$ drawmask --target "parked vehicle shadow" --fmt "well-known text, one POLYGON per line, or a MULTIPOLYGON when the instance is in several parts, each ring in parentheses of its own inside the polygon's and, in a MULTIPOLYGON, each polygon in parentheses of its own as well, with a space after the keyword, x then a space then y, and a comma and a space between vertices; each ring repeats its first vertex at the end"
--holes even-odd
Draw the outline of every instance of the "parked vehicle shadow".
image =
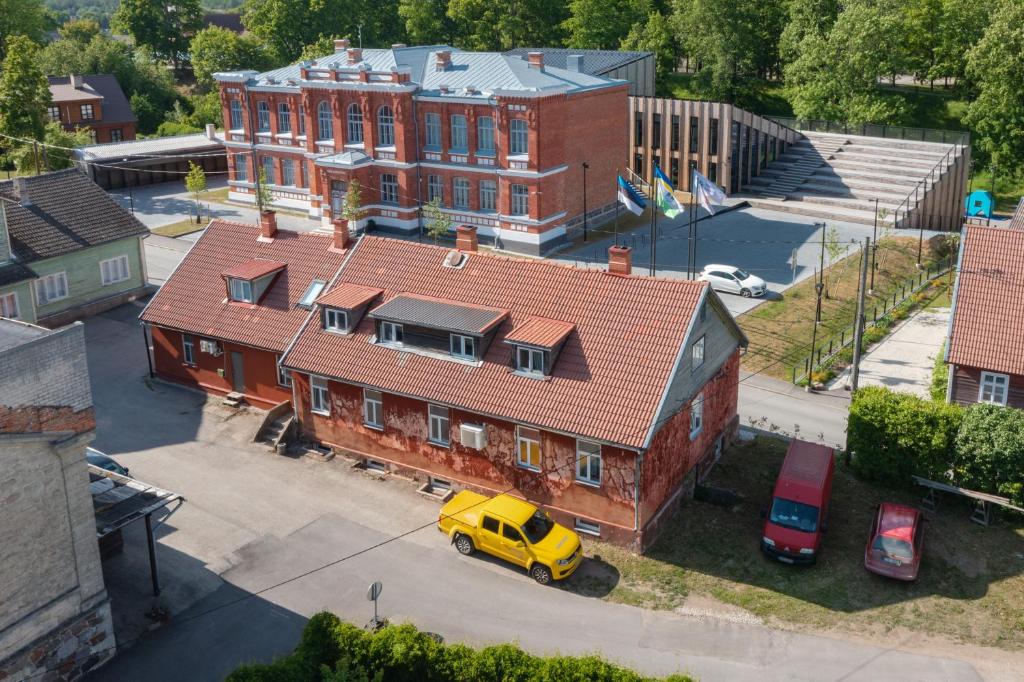
POLYGON ((603 560, 599 554, 592 557, 584 557, 579 567, 571 577, 556 584, 560 589, 586 597, 597 598, 605 598, 618 584, 621 578, 618 568, 603 560))

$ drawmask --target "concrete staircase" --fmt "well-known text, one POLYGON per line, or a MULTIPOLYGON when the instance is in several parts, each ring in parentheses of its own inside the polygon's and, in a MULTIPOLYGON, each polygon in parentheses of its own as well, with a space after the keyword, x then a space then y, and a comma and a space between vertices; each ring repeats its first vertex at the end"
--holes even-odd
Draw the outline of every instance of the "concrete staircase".
POLYGON ((880 225, 893 226, 898 209, 902 214, 915 208, 932 186, 931 174, 937 165, 941 165, 934 177, 938 181, 958 157, 948 153, 954 145, 814 132, 804 132, 804 139, 792 146, 751 180, 741 195, 754 207, 823 219, 870 225, 875 223, 876 200, 880 225), (917 197, 908 199, 917 187, 917 197))

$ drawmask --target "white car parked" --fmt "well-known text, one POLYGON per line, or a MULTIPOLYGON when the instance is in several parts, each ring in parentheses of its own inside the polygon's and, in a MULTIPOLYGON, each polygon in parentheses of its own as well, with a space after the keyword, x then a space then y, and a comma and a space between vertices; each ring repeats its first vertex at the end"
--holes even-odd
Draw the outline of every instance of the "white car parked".
POLYGON ((701 273, 699 279, 708 282, 714 290, 737 294, 746 297, 759 297, 765 295, 767 291, 766 282, 762 279, 734 266, 719 264, 708 264, 701 273))

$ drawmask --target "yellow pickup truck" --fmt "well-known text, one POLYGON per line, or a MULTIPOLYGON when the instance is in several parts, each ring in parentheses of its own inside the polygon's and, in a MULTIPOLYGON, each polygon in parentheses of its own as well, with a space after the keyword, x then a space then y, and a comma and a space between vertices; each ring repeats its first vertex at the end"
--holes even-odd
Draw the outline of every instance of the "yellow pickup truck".
POLYGON ((478 549, 523 567, 540 585, 569 577, 580 564, 582 553, 580 538, 576 533, 554 522, 547 513, 524 501, 504 494, 489 498, 471 491, 462 491, 445 504, 440 511, 438 527, 450 540, 461 554, 469 555, 478 549))

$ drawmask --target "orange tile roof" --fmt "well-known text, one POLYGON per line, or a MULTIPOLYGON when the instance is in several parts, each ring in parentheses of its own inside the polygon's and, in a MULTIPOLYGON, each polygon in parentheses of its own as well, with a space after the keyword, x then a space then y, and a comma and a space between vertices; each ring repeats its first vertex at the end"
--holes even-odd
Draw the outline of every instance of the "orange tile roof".
POLYGON ((478 367, 455 361, 370 344, 375 322, 366 316, 351 335, 343 336, 323 331, 313 320, 304 325, 283 363, 297 370, 460 407, 476 412, 636 448, 642 447, 657 412, 693 314, 706 286, 704 282, 636 277, 611 276, 602 271, 573 268, 548 261, 471 253, 462 269, 441 267, 449 249, 394 239, 363 236, 339 275, 338 282, 384 289, 386 297, 405 292, 509 310, 478 367), (548 380, 540 381, 510 372, 513 347, 500 342, 504 335, 535 317, 572 321, 577 332, 568 338, 548 380))
POLYGON ((985 226, 968 226, 965 233, 950 332, 947 361, 955 364, 1004 373, 1024 375, 1024 231, 985 226))
POLYGON ((152 324, 280 352, 285 349, 310 311, 296 305, 314 278, 330 283, 347 253, 331 251, 332 236, 280 230, 272 241, 258 241, 259 229, 256 225, 214 220, 144 310, 141 319, 152 324), (275 279, 258 304, 228 302, 222 273, 258 259, 282 263, 288 266, 275 279))
POLYGON ((341 283, 325 294, 320 296, 316 302, 322 305, 351 310, 371 301, 383 292, 378 288, 366 287, 350 283, 341 283))
POLYGON ((540 317, 531 317, 515 328, 506 336, 505 342, 518 343, 549 348, 553 348, 572 332, 576 325, 571 323, 540 317))
POLYGON ((1024 196, 1019 201, 1014 213, 1010 220, 1009 229, 1024 230, 1024 196))
POLYGON ((288 264, 277 260, 264 259, 260 258, 241 263, 225 270, 222 274, 223 277, 230 278, 248 280, 253 280, 285 268, 288 264))

